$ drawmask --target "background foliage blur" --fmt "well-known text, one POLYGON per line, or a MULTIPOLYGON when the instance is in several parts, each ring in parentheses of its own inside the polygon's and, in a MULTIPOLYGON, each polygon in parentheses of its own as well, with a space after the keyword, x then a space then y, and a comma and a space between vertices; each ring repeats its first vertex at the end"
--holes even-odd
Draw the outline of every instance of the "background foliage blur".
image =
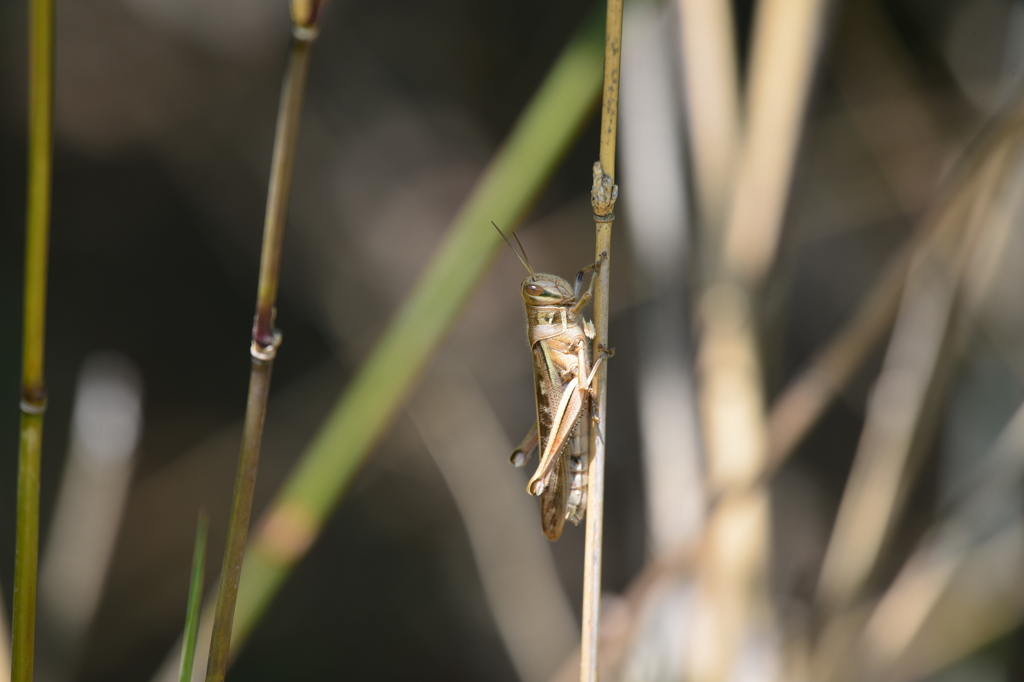
MULTIPOLYGON (((77 441, 71 431, 74 396, 86 369, 108 361, 143 390, 143 423, 120 527, 99 603, 71 657, 58 618, 40 609, 40 679, 149 680, 182 627, 196 508, 211 508, 211 572, 219 559, 245 398, 249 340, 267 174, 288 23, 285 3, 181 0, 90 0, 58 3, 55 179, 47 345, 50 406, 44 446, 42 547, 68 455, 77 441)), ((388 2, 331 2, 314 50, 284 253, 278 320, 285 339, 276 364, 256 505, 265 504, 421 270, 449 220, 557 54, 592 9, 589 3, 388 2)), ((562 628, 547 637, 554 649, 532 673, 513 663, 495 621, 450 476, 432 441, 430 400, 451 402, 481 394, 490 410, 472 421, 501 425, 495 448, 459 454, 501 463, 533 419, 533 391, 518 288, 524 273, 512 254, 502 253, 458 323, 409 412, 395 423, 313 549, 274 602, 231 672, 236 679, 334 679, 500 680, 549 675, 570 652, 581 585, 582 528, 550 547, 559 584, 552 584, 562 628), (436 375, 456 377, 463 393, 431 393, 436 375)), ((1024 7, 1008 0, 883 0, 831 3, 777 261, 759 305, 768 398, 778 393, 849 317, 929 208, 950 186, 941 182, 994 117, 1014 103, 1024 65, 1024 7)), ((620 223, 614 276, 605 571, 605 589, 622 594, 651 557, 648 491, 639 453, 652 447, 650 405, 638 404, 639 359, 667 301, 688 336, 692 269, 679 269, 673 282, 651 285, 633 222, 646 220, 631 178, 650 177, 641 133, 665 119, 672 133, 658 138, 680 161, 686 157, 674 7, 633 2, 625 21, 620 223)), ((1024 271, 1024 239, 1010 229, 949 371, 919 471, 872 582, 881 591, 977 465, 1024 396, 1020 273, 1024 271)), ((816 580, 884 350, 880 344, 773 482, 774 537, 772 588, 784 628, 808 628, 816 580)), ((25 19, 22 3, 3 3, 0 14, 0 392, 9 408, 0 412, 0 491, 0 582, 9 601, 13 545, 24 174, 25 19)), ((598 133, 591 122, 519 232, 536 269, 568 276, 592 259, 588 192, 598 133)), ((1004 680, 1022 678, 1020 636, 1013 615, 984 643, 992 645, 940 679, 1004 680)), ((685 259, 691 203, 685 178, 662 192, 675 203, 672 247, 685 259)), ((497 506, 512 489, 519 505, 526 476, 509 475, 462 488, 497 506)), ((696 437, 685 407, 657 418, 685 424, 667 449, 694 458, 696 437)), ((742 75, 754 6, 734 3, 742 75)), ((999 596, 1015 615, 1022 605, 1020 587, 999 596)), ((688 365, 692 346, 679 344, 674 362, 688 365)), ((1005 565, 1020 568, 1018 545, 1005 565)), ((998 523, 1020 523, 1018 508, 998 523)), ((680 492, 679 508, 695 504, 680 492)))

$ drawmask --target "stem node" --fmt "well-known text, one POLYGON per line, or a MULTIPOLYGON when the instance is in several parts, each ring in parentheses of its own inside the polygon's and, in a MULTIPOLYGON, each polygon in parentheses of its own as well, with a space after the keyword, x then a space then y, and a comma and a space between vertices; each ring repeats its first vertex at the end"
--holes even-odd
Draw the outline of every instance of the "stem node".
POLYGON ((284 337, 279 329, 273 329, 268 343, 263 343, 255 335, 250 348, 250 353, 254 363, 268 363, 273 361, 284 337))

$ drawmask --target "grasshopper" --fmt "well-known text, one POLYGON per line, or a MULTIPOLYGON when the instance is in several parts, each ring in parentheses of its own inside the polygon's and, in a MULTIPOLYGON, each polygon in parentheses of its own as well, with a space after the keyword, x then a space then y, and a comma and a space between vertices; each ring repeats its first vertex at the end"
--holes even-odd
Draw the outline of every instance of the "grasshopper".
POLYGON ((566 519, 577 526, 586 510, 591 421, 597 421, 592 409, 592 381, 601 362, 612 355, 612 351, 598 348, 599 356, 591 367, 590 343, 594 336, 593 324, 581 317, 582 310, 592 298, 597 272, 607 256, 603 253, 597 261, 577 273, 574 287, 557 275, 535 273, 518 239, 521 255, 498 229, 499 233, 530 273, 520 286, 526 309, 528 341, 532 350, 537 417, 528 434, 512 454, 510 461, 516 467, 525 466, 535 448, 540 450, 540 461, 527 486, 527 493, 541 498, 542 531, 552 542, 560 538, 566 519), (587 290, 581 294, 584 274, 594 272, 587 290))

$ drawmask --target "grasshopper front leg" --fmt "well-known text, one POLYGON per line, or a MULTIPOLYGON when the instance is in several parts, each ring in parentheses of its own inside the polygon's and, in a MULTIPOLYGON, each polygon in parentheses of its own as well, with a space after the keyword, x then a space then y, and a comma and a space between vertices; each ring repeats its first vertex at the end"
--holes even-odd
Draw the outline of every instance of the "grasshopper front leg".
POLYGON ((583 309, 588 304, 592 297, 596 282, 597 275, 592 276, 587 291, 581 296, 580 291, 585 273, 592 271, 598 270, 603 263, 607 258, 607 252, 602 252, 597 261, 581 270, 577 274, 574 289, 574 297, 578 300, 569 312, 572 318, 576 318, 583 309))
POLYGON ((615 351, 614 348, 607 348, 602 345, 599 345, 598 350, 599 355, 586 379, 585 386, 592 394, 592 385, 593 379, 596 375, 598 369, 602 362, 604 362, 615 355, 615 351))

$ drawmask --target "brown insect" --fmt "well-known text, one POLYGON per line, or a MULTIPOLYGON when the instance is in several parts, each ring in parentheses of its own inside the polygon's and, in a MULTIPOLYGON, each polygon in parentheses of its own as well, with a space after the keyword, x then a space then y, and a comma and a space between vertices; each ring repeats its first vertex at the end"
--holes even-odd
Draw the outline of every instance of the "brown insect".
POLYGON ((527 493, 541 498, 542 531, 552 542, 560 537, 566 520, 578 525, 585 512, 587 500, 587 474, 590 456, 590 429, 594 420, 591 385, 599 364, 612 355, 612 351, 600 349, 597 361, 591 366, 591 342, 594 337, 593 324, 581 317, 581 313, 592 297, 597 273, 607 254, 602 254, 597 261, 578 272, 573 287, 562 277, 534 272, 518 239, 521 255, 502 233, 503 238, 529 272, 521 287, 526 310, 528 340, 532 351, 537 415, 537 420, 509 460, 515 467, 523 467, 534 450, 540 448, 540 461, 527 486, 527 493), (584 274, 594 272, 587 290, 581 294, 584 274))

